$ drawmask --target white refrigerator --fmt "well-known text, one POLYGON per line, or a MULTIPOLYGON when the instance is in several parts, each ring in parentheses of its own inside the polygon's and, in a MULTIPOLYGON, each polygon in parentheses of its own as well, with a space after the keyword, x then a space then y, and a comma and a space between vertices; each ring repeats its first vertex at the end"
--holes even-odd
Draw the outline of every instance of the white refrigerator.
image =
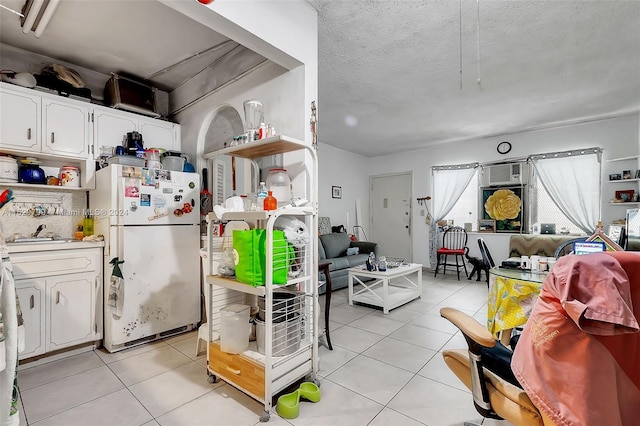
POLYGON ((193 328, 200 320, 200 215, 199 210, 200 178, 199 174, 117 165, 111 165, 96 172, 96 189, 90 193, 89 211, 94 215, 94 232, 105 236, 104 262, 104 346, 108 351, 113 352, 193 328), (113 268, 109 261, 116 257, 125 262, 120 267, 124 279, 119 294, 122 303, 119 310, 109 304, 110 282, 113 268))

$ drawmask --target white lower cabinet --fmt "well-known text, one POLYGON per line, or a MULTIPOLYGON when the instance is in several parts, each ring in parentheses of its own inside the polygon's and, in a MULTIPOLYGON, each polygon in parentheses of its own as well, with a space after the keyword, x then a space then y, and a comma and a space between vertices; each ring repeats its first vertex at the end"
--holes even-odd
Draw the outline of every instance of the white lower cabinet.
POLYGON ((48 314, 47 320, 48 324, 48 330, 45 348, 46 351, 51 351, 93 340, 95 339, 97 323, 94 319, 94 305, 96 282, 96 273, 84 273, 55 277, 47 280, 46 295, 48 314))
POLYGON ((18 355, 20 360, 88 342, 96 341, 102 339, 102 249, 88 249, 22 253, 11 255, 18 297, 20 301, 25 327, 25 350, 18 355))
POLYGON ((25 349, 20 355, 20 359, 38 355, 45 352, 45 339, 44 332, 45 328, 44 321, 44 308, 45 280, 34 280, 27 279, 23 280, 16 280, 16 290, 21 306, 23 316, 25 331, 25 349))

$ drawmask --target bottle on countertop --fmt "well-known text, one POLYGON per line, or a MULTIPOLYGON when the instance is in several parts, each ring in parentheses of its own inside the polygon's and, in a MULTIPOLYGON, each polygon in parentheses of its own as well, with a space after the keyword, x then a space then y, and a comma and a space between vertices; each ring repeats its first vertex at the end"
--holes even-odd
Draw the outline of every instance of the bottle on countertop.
POLYGON ((257 205, 259 209, 263 207, 264 203, 264 199, 266 198, 268 194, 266 184, 265 182, 260 182, 259 185, 257 193, 257 205))
POLYGON ((386 257, 384 256, 380 256, 378 259, 378 270, 382 272, 387 270, 387 266, 386 257))
POLYGON ((272 191, 268 191, 268 195, 267 196, 264 200, 263 205, 265 211, 275 210, 278 208, 277 203, 277 201, 275 197, 273 197, 272 191))
POLYGON ((84 219, 83 222, 83 236, 89 236, 94 234, 94 219, 92 215, 91 214, 87 214, 84 219))
POLYGON ((376 270, 376 260, 375 255, 372 251, 371 253, 370 251, 369 256, 366 262, 366 268, 368 271, 372 271, 376 270))

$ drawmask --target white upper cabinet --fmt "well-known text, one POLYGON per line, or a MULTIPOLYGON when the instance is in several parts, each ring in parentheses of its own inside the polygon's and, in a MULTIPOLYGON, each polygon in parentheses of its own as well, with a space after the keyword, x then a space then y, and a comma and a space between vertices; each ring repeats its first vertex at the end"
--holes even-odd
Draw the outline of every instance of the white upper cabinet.
POLYGON ((115 147, 122 144, 124 135, 137 129, 137 117, 124 114, 114 110, 102 109, 95 109, 93 114, 94 136, 95 150, 94 154, 96 158, 100 155, 100 147, 105 146, 115 147))
POLYGON ((114 146, 122 145, 124 136, 129 132, 136 131, 142 135, 143 139, 144 148, 163 148, 167 150, 180 150, 180 125, 175 123, 146 117, 137 115, 127 112, 104 108, 95 108, 93 115, 95 154, 96 159, 100 154, 100 147, 105 146, 116 147, 114 146))
POLYGON ((142 135, 145 148, 162 148, 168 150, 180 151, 180 126, 174 123, 146 118, 141 117, 140 122, 139 131, 142 135))
POLYGON ((76 103, 59 102, 48 98, 42 98, 42 104, 43 126, 43 135, 42 152, 52 154, 82 158, 88 157, 91 137, 89 130, 89 108, 85 107, 84 104, 76 103))
POLYGON ((0 147, 8 149, 12 149, 39 152, 41 147, 41 136, 40 132, 41 122, 41 97, 6 90, 0 86, 0 147))

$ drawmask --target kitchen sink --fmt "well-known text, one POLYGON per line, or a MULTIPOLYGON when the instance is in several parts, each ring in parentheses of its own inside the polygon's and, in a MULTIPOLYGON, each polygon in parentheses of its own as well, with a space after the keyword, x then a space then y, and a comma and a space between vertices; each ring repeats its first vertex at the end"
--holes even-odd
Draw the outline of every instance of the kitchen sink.
POLYGON ((73 240, 69 239, 56 239, 52 237, 40 237, 32 238, 26 237, 24 238, 17 238, 11 242, 6 242, 9 244, 14 244, 37 243, 48 243, 69 242, 73 240))

